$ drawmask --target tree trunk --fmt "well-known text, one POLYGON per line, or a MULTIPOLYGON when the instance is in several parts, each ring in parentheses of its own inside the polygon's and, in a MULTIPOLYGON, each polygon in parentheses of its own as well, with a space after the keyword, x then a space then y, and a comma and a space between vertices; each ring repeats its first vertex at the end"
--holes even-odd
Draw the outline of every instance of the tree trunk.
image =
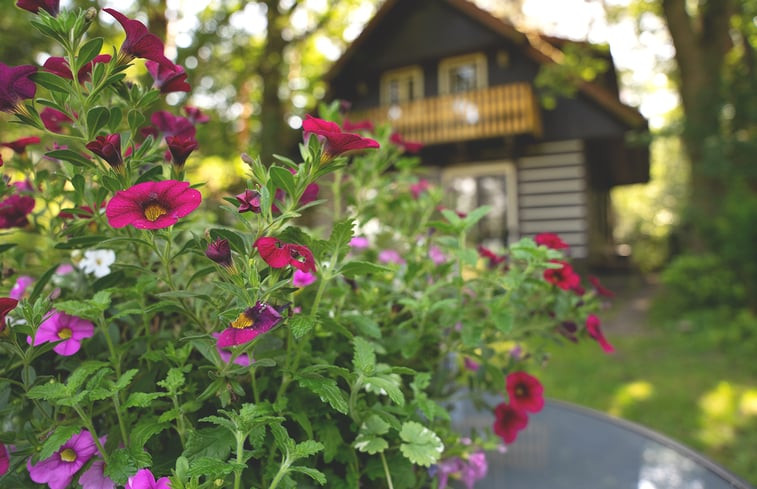
POLYGON ((285 106, 279 95, 279 90, 285 78, 282 66, 287 66, 283 59, 284 53, 287 43, 283 36, 283 28, 287 25, 288 16, 279 12, 278 8, 279 0, 266 0, 267 10, 267 29, 266 40, 259 68, 262 84, 261 112, 260 117, 261 125, 259 145, 261 160, 268 165, 272 160, 272 153, 287 153, 286 148, 282 148, 285 139, 283 135, 285 126, 285 106))

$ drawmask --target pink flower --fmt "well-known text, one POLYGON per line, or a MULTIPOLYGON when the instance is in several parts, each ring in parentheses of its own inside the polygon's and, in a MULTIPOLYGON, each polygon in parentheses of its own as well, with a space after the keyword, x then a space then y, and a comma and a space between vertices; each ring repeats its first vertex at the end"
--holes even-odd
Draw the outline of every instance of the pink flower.
POLYGON ((83 489, 116 489, 115 483, 108 477, 104 474, 105 462, 101 459, 96 459, 91 465, 79 478, 79 483, 83 489))
MULTIPOLYGON (((54 342, 58 344, 52 349, 61 356, 70 356, 76 353, 80 348, 82 340, 93 336, 94 332, 94 326, 90 321, 54 310, 52 310, 41 323, 35 336, 33 345, 37 346, 43 343, 50 342, 54 342)), ((31 338, 27 337, 27 342, 31 343, 31 338)))
POLYGON ((420 179, 419 181, 410 185, 410 191, 414 199, 418 200, 417 199, 430 188, 430 182, 426 179, 420 179))
POLYGON ((615 350, 613 346, 608 342, 604 336, 600 327, 600 321, 598 317, 594 314, 590 314, 587 318, 586 323, 586 329, 590 336, 598 342, 605 353, 613 353, 615 350))
POLYGON ((544 279, 560 288, 564 290, 571 290, 580 285, 580 278, 573 270, 572 266, 565 261, 553 259, 549 262, 561 265, 561 268, 551 268, 544 270, 543 275, 544 279))
POLYGON ((0 334, 4 331, 7 323, 6 318, 7 314, 17 306, 18 300, 14 298, 8 297, 2 297, 0 300, 0 334))
POLYGON ((37 71, 37 67, 32 65, 24 65, 13 67, 0 62, 0 111, 5 112, 16 112, 19 108, 20 102, 25 99, 33 98, 36 92, 36 84, 28 77, 37 71))
POLYGON ((493 430, 495 434, 501 437, 506 444, 510 444, 514 442, 519 432, 527 426, 528 422, 528 417, 525 412, 503 402, 496 406, 494 411, 495 419, 493 426, 493 430))
POLYGON ((154 87, 160 90, 161 93, 182 92, 188 92, 192 89, 186 80, 187 74, 182 66, 174 64, 164 64, 149 60, 145 62, 145 66, 154 80, 154 87))
POLYGON ((160 477, 157 481, 151 471, 145 468, 146 469, 141 469, 133 476, 128 479, 124 489, 171 489, 169 477, 160 477))
POLYGON ((8 451, 6 447, 3 443, 0 443, 0 476, 4 475, 8 471, 10 463, 8 451))
POLYGON ((564 242, 557 234, 551 233, 540 233, 535 236, 534 240, 538 245, 542 245, 555 250, 566 249, 570 246, 564 242))
MULTIPOLYGON (((252 362, 249 355, 245 353, 239 355, 235 358, 233 363, 241 366, 248 367, 252 362)), ((229 363, 232 357, 232 353, 226 348, 222 348, 216 344, 216 348, 218 352, 220 357, 225 363, 229 363)), ((212 336, 217 339, 221 336, 221 333, 217 333, 213 332, 212 336)))
POLYGON ((478 451, 471 454, 468 458, 467 462, 463 463, 460 476, 467 489, 473 489, 476 482, 486 477, 488 470, 488 465, 485 452, 481 451, 478 451))
POLYGON ((131 225, 139 229, 160 229, 168 227, 176 223, 178 219, 189 214, 198 207, 202 199, 200 192, 191 188, 189 182, 168 180, 164 181, 151 181, 140 183, 118 193, 108 202, 105 213, 110 225, 115 228, 119 228, 131 225))
POLYGON ((312 133, 321 141, 324 146, 324 157, 326 161, 342 154, 373 148, 379 148, 379 143, 372 139, 363 137, 359 135, 350 133, 344 133, 340 127, 335 123, 317 118, 313 117, 308 114, 303 122, 303 134, 306 141, 312 133))
POLYGON ((28 223, 27 215, 32 212, 35 205, 35 201, 32 197, 24 195, 13 194, 3 200, 0 200, 0 229, 6 229, 14 227, 25 227, 28 223))
POLYGON ((46 107, 40 112, 40 117, 45 128, 52 132, 59 133, 63 132, 63 127, 60 123, 69 123, 73 121, 64 113, 50 107, 46 107))
POLYGON ((463 468, 463 461, 458 457, 453 457, 444 459, 434 466, 435 472, 430 475, 438 477, 438 482, 437 489, 447 489, 448 481, 450 475, 460 472, 463 468))
POLYGON ((344 118, 342 125, 342 130, 351 132, 356 131, 364 131, 373 132, 375 129, 374 124, 370 120, 366 120, 354 122, 349 121, 347 118, 344 118))
POLYGON ((390 142, 391 142, 399 147, 404 151, 408 153, 415 154, 420 152, 424 145, 419 142, 408 141, 404 140, 400 134, 394 131, 390 136, 390 142))
POLYGON ((506 379, 506 389, 509 396, 510 404, 513 408, 531 412, 538 412, 544 407, 543 387, 537 378, 530 375, 525 372, 520 371, 509 374, 506 379))
POLYGON ((407 263, 400 255, 396 250, 387 249, 379 252, 378 257, 378 261, 381 263, 392 263, 400 265, 407 263))
POLYGON ((59 9, 59 0, 18 0, 16 5, 21 8, 36 14, 40 8, 48 12, 53 17, 57 16, 59 9))
POLYGON ((27 462, 27 467, 31 479, 38 484, 47 483, 50 489, 66 489, 71 483, 75 474, 97 451, 95 441, 89 431, 83 430, 79 433, 74 435, 59 448, 52 456, 32 466, 30 458, 27 462))
POLYGON ((18 300, 22 299, 28 287, 34 282, 34 278, 30 276, 26 275, 22 275, 17 278, 15 283, 11 289, 9 293, 9 297, 18 300))
POLYGON ((313 272, 316 270, 315 261, 311 251, 307 247, 300 245, 283 243, 276 238, 270 237, 259 237, 253 245, 258 251, 266 263, 273 268, 281 268, 290 265, 304 272, 313 272))
POLYGON ((294 286, 300 288, 305 287, 315 282, 317 279, 316 275, 310 273, 305 271, 299 270, 295 270, 294 272, 292 281, 294 286))
POLYGON ((285 308, 278 309, 266 303, 258 302, 252 307, 248 308, 244 311, 231 323, 229 328, 225 329, 218 338, 217 345, 220 348, 225 348, 246 343, 254 339, 261 334, 268 332, 280 322, 282 318, 280 311, 285 308))
POLYGON ((125 39, 121 45, 120 52, 126 62, 130 61, 134 58, 142 58, 170 66, 174 64, 164 55, 164 44, 157 36, 149 32, 146 26, 139 21, 130 19, 121 13, 111 8, 104 8, 103 10, 115 18, 122 26, 126 34, 125 39))
POLYGON ((95 140, 90 142, 84 146, 98 156, 104 159, 115 171, 123 171, 123 160, 121 148, 121 140, 119 132, 113 134, 97 136, 95 140))
POLYGON ((432 245, 429 249, 428 255, 434 264, 440 265, 446 262, 447 258, 440 248, 434 245, 432 245))
POLYGON ((30 137, 25 137, 9 142, 4 142, 0 143, 0 146, 5 147, 12 149, 15 153, 20 154, 25 153, 27 146, 34 144, 38 144, 42 141, 39 137, 35 136, 28 136, 30 137))
POLYGON ((175 167, 179 170, 183 169, 185 163, 190 154, 198 147, 198 143, 194 137, 195 136, 167 136, 165 139, 175 167))
POLYGON ((350 247, 357 250, 362 250, 366 249, 370 247, 370 242, 366 237, 356 236, 351 239, 349 243, 350 247))
POLYGON ((480 364, 469 357, 465 356, 467 357, 464 357, 464 367, 468 370, 475 372, 479 370, 480 368, 480 364))
POLYGON ((204 123, 209 122, 210 118, 206 115, 198 108, 190 106, 185 106, 184 110, 190 123, 195 124, 204 123))

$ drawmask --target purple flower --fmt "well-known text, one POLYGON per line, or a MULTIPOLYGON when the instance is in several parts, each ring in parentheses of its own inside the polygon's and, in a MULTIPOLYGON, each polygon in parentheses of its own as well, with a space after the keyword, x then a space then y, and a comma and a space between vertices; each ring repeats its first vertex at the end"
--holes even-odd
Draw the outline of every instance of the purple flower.
POLYGON ((238 208, 238 213, 248 212, 259 213, 261 212, 260 203, 260 196, 259 192, 253 190, 247 189, 245 191, 235 196, 237 200, 240 204, 238 208))
POLYGON ((6 229, 14 227, 22 227, 28 224, 27 214, 31 213, 35 205, 35 201, 32 197, 24 195, 13 194, 3 200, 0 200, 0 229, 6 229))
POLYGON ((75 474, 97 451, 95 441, 89 431, 84 430, 74 435, 59 448, 52 456, 32 466, 30 458, 27 462, 27 466, 31 480, 39 484, 46 483, 50 489, 66 489, 71 483, 75 474))
MULTIPOLYGON (((53 350, 60 355, 65 356, 69 356, 75 354, 80 348, 82 340, 93 336, 94 332, 94 325, 89 321, 54 310, 52 310, 41 323, 34 339, 34 347, 46 342, 58 342, 53 350)), ((27 342, 31 343, 31 338, 27 338, 27 342)))
MULTIPOLYGON (((249 355, 245 353, 239 355, 235 358, 233 363, 241 366, 248 367, 252 363, 251 359, 249 355)), ((219 347, 216 343, 216 348, 218 352, 221 359, 227 364, 231 360, 232 354, 228 349, 219 347)), ((212 336, 217 339, 221 336, 221 333, 212 333, 212 336)))
POLYGON ((200 192, 191 188, 189 182, 168 180, 164 181, 150 181, 137 184, 123 191, 118 191, 114 197, 108 202, 106 209, 106 216, 111 227, 120 228, 129 225, 139 229, 160 229, 168 227, 176 223, 178 219, 189 214, 198 207, 202 199, 200 192))
POLYGON ((389 249, 385 250, 379 251, 378 259, 380 263, 392 263, 401 265, 407 262, 401 257, 397 251, 389 249))
POLYGON ((217 263, 225 267, 231 267, 232 263, 231 251, 228 240, 224 239, 217 239, 209 244, 205 253, 208 258, 217 263))
POLYGON ((3 443, 0 443, 0 476, 4 475, 8 471, 10 463, 8 451, 6 447, 3 443))
POLYGON ((115 171, 123 171, 123 161, 121 149, 121 140, 119 132, 103 136, 97 136, 95 140, 90 142, 85 145, 87 149, 88 149, 105 160, 115 171))
POLYGON ((458 457, 454 457, 442 460, 435 466, 435 472, 432 476, 438 476, 438 489, 446 489, 449 476, 461 471, 463 467, 463 461, 458 457))
POLYGON ((475 372, 479 370, 480 366, 480 364, 469 357, 465 356, 467 357, 464 357, 464 365, 466 369, 475 372))
POLYGON ((476 482, 482 479, 486 476, 488 470, 488 466, 485 454, 482 450, 471 454, 465 464, 464 462, 461 472, 461 478, 467 489, 473 489, 476 482))
POLYGON ((103 459, 97 459, 92 464, 89 469, 82 473, 79 479, 79 483, 83 489, 115 489, 116 487, 114 482, 104 474, 105 465, 103 459))
POLYGON ((15 283, 11 289, 9 293, 9 297, 18 300, 22 299, 28 287, 34 282, 34 278, 30 276, 26 275, 22 275, 17 278, 15 283))
POLYGON ((279 310, 266 303, 258 302, 252 307, 248 308, 244 311, 231 323, 229 328, 225 329, 217 339, 217 347, 222 348, 243 344, 251 341, 261 334, 268 332, 281 321, 282 317, 279 310))
POLYGON ((10 66, 0 62, 0 111, 5 112, 16 112, 21 101, 25 99, 33 98, 36 92, 36 84, 28 77, 37 71, 37 67, 32 65, 10 66))
POLYGON ((21 8, 36 14, 40 8, 45 10, 53 17, 57 16, 59 9, 59 0, 18 0, 16 5, 21 8))
POLYGON ((121 13, 111 8, 104 8, 103 10, 115 18, 122 26, 127 36, 121 45, 120 52, 126 62, 130 62, 132 58, 142 58, 170 66, 174 64, 164 55, 164 44, 157 36, 149 32, 146 26, 139 21, 130 19, 121 13))
MULTIPOLYGON (((62 57, 52 56, 47 59, 43 65, 44 70, 64 78, 73 79, 72 72, 67 60, 62 57)), ((90 79, 92 69, 94 64, 99 63, 109 63, 111 59, 111 55, 107 54, 101 54, 96 56, 93 60, 89 62, 79 69, 77 76, 77 80, 80 84, 90 79)))
POLYGON ((305 287, 311 284, 317 280, 316 275, 308 272, 297 269, 294 273, 292 282, 294 286, 300 288, 305 287))
POLYGON ((430 258, 434 264, 439 265, 445 263, 447 258, 440 248, 434 245, 432 245, 429 250, 428 254, 430 258))
POLYGON ((195 137, 196 133, 196 129, 189 119, 184 117, 175 115, 167 111, 157 111, 151 115, 151 124, 166 136, 172 136, 195 137))
POLYGON ((185 106, 184 109, 188 119, 192 124, 196 124, 209 122, 210 118, 202 112, 199 108, 190 106, 185 106))
POLYGON ((171 156, 173 161, 173 165, 179 170, 183 169, 185 163, 190 154, 198 147, 198 143, 194 137, 195 136, 180 136, 167 136, 165 139, 171 156))
POLYGON ((133 476, 128 479, 124 489, 171 489, 170 485, 170 481, 168 477, 161 477, 156 481, 154 476, 150 470, 145 468, 140 470, 133 476))
POLYGON ((40 112, 40 117, 45 128, 52 132, 58 133, 62 133, 63 129, 62 123, 69 123, 73 121, 64 113, 50 107, 46 107, 40 112))
POLYGON ((161 93, 182 92, 188 92, 192 89, 186 80, 187 74, 182 66, 174 64, 163 64, 149 60, 145 62, 145 66, 154 80, 154 87, 160 90, 161 93))

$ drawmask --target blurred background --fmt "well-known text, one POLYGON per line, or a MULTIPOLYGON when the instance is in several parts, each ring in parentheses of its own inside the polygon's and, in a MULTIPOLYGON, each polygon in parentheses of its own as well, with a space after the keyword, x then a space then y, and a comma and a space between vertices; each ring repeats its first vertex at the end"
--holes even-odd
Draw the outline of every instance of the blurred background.
MULTIPOLYGON (((643 135, 650 148, 650 181, 612 188, 612 238, 617 261, 589 268, 617 295, 608 305, 603 326, 617 353, 606 356, 591 342, 561 347, 542 374, 547 395, 592 407, 649 426, 705 454, 757 486, 757 234, 757 0, 478 0, 475 5, 523 32, 534 32, 609 49, 614 65, 598 62, 602 57, 579 51, 565 57, 558 70, 542 67, 541 102, 548 111, 551 97, 572 97, 575 93, 564 88, 597 80, 609 69, 616 69, 620 101, 639 110, 648 123, 649 133, 643 135)), ((192 93, 169 93, 164 102, 170 109, 192 104, 211 117, 196 133, 200 146, 191 163, 191 180, 207 182, 207 190, 222 195, 242 188, 244 168, 239 156, 242 151, 268 159, 297 145, 302 118, 330 96, 324 76, 385 2, 381 0, 115 0, 111 1, 61 0, 61 7, 112 7, 141 21, 166 42, 166 55, 186 70, 192 93)), ((0 60, 9 65, 40 64, 54 52, 37 36, 29 35, 28 13, 9 1, 0 3, 0 60)), ((91 31, 117 45, 124 35, 121 27, 105 14, 91 31)), ((5 117, 0 122, 1 143, 26 136, 5 117)), ((131 68, 133 76, 148 76, 140 62, 131 68)))

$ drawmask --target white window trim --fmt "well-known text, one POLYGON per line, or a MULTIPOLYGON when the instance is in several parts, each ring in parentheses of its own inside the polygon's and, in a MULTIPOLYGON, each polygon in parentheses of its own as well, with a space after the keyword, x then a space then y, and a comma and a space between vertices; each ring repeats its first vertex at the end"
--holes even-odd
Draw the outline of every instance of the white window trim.
POLYGON ((413 93, 411 98, 405 96, 401 103, 419 99, 424 96, 423 75, 423 71, 419 64, 391 70, 386 72, 381 75, 380 86, 380 102, 382 106, 390 105, 390 97, 389 88, 391 80, 412 78, 413 82, 413 93))
POLYGON ((514 162, 509 160, 498 160, 489 162, 473 162, 462 165, 457 165, 443 168, 441 172, 441 180, 442 188, 446 188, 451 181, 456 178, 477 177, 500 174, 504 174, 506 178, 506 193, 508 209, 506 215, 508 235, 508 245, 520 240, 517 191, 517 170, 514 162))
POLYGON ((477 84, 475 89, 480 89, 488 86, 488 72, 486 55, 482 52, 477 52, 469 54, 447 58, 440 61, 438 69, 439 95, 445 95, 450 94, 449 78, 447 75, 450 70, 459 66, 474 63, 476 71, 476 80, 477 84))

